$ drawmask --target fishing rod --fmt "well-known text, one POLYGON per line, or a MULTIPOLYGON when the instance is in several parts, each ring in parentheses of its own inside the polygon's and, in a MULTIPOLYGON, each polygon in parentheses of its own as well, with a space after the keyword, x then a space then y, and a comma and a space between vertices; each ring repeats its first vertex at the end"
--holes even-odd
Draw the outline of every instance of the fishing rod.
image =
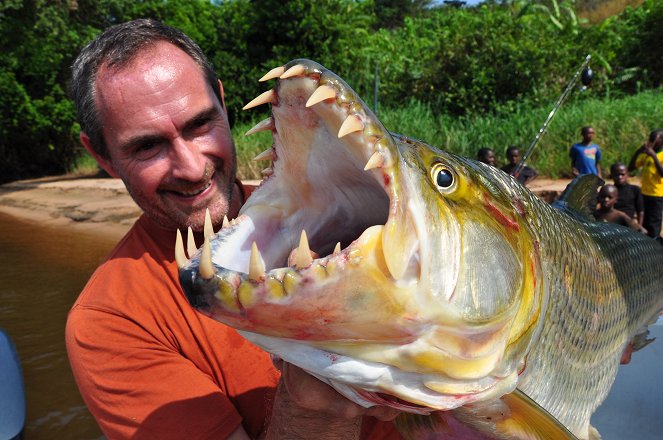
POLYGON ((583 85, 583 91, 590 84, 593 77, 593 72, 588 66, 591 56, 589 53, 574 75, 550 112, 547 118, 516 167, 512 174, 514 177, 518 178, 524 166, 525 162, 530 155, 542 136, 546 130, 550 122, 568 96, 580 77, 583 85))

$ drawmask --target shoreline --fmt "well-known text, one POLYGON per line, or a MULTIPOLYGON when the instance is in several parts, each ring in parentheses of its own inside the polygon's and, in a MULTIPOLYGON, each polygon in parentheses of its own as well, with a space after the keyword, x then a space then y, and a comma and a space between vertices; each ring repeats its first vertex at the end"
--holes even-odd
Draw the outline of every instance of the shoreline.
MULTIPOLYGON (((53 227, 68 228, 119 240, 129 229, 142 212, 129 195, 121 180, 113 178, 101 178, 85 176, 57 176, 43 178, 17 181, 0 185, 0 212, 22 221, 53 227)), ((571 179, 556 179, 536 178, 527 188, 545 200, 550 201, 560 194, 571 179)), ((248 181, 249 184, 257 184, 259 181, 248 181)))

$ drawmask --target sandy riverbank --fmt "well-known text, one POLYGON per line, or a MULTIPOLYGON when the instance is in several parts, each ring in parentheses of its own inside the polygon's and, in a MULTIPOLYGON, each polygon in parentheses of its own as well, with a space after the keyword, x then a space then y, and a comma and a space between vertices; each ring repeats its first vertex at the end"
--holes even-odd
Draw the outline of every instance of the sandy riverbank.
MULTIPOLYGON (((120 179, 79 177, 50 177, 40 179, 17 181, 0 186, 0 211, 23 220, 56 227, 70 227, 119 239, 130 227, 141 212, 128 194, 120 179)), ((531 183, 530 189, 545 198, 559 194, 570 180, 553 180, 540 178, 531 183)))

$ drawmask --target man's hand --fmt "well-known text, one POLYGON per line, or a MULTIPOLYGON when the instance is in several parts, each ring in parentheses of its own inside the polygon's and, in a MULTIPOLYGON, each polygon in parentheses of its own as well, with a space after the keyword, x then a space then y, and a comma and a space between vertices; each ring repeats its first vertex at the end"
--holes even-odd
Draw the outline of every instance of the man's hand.
POLYGON ((341 395, 332 388, 295 366, 282 361, 276 361, 277 367, 283 372, 276 394, 273 412, 266 438, 271 439, 351 439, 358 438, 361 426, 361 416, 372 416, 384 421, 393 420, 400 413, 396 409, 378 406, 369 408, 365 408, 350 401, 341 395))

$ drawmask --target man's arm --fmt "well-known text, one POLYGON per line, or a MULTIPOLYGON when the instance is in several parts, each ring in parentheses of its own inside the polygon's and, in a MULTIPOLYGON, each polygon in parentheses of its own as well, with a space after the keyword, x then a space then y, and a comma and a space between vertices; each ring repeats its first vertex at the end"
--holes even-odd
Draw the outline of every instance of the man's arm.
POLYGON ((652 158, 658 174, 659 174, 659 176, 663 177, 663 166, 659 160, 657 153, 653 150, 649 144, 647 144, 644 152, 652 158))

